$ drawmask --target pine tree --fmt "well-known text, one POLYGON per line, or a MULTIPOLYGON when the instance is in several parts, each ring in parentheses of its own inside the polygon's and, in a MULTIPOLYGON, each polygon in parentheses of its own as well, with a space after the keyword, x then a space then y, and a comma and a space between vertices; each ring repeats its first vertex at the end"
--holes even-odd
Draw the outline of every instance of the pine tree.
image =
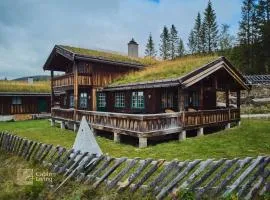
POLYGON ((177 56, 176 52, 177 52, 178 34, 178 33, 175 26, 173 25, 172 24, 170 31, 170 55, 171 59, 175 59, 176 55, 177 56))
POLYGON ((196 46, 194 32, 195 31, 191 30, 188 40, 188 45, 190 53, 192 54, 196 53, 196 46))
POLYGON ((152 38, 152 34, 150 33, 148 40, 146 45, 145 54, 146 57, 150 57, 154 58, 156 55, 156 51, 154 45, 153 39, 152 38))
POLYGON ((182 57, 184 55, 185 51, 185 49, 183 41, 180 37, 178 41, 177 53, 177 57, 182 57))
POLYGON ((165 25, 163 29, 163 30, 160 36, 161 41, 159 42, 161 42, 160 47, 160 55, 163 60, 165 60, 169 59, 170 53, 170 37, 168 29, 165 25))
POLYGON ((194 35, 195 43, 195 49, 196 53, 202 52, 202 45, 203 47, 202 41, 203 43, 202 36, 202 27, 201 16, 199 12, 196 19, 195 18, 195 23, 193 31, 194 35))
POLYGON ((229 34, 229 25, 225 24, 222 24, 221 27, 221 29, 219 37, 219 49, 222 51, 224 51, 232 48, 233 46, 233 42, 234 38, 233 36, 229 34))
POLYGON ((205 29, 206 44, 207 52, 212 52, 216 50, 217 49, 218 33, 218 28, 216 20, 216 15, 214 9, 212 8, 212 4, 210 0, 209 1, 207 7, 205 10, 204 15, 204 25, 203 25, 205 29))

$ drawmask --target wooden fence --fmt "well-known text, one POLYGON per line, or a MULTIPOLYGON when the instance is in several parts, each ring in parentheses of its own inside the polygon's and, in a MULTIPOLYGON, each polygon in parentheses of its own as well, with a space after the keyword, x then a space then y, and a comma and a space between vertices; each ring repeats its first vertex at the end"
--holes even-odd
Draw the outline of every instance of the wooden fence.
POLYGON ((253 199, 264 194, 270 190, 270 163, 270 156, 259 156, 255 158, 249 157, 245 158, 225 159, 216 160, 212 159, 203 160, 183 161, 174 160, 167 162, 161 159, 160 160, 133 158, 135 159, 121 158, 115 158, 105 155, 97 157, 95 155, 67 149, 63 147, 46 144, 33 141, 5 132, 0 132, 0 149, 2 150, 22 157, 28 161, 35 161, 47 167, 53 172, 64 175, 64 180, 54 191, 58 191, 65 182, 71 180, 80 182, 83 184, 88 184, 95 188, 99 187, 101 184, 109 189, 115 189, 119 192, 126 190, 133 192, 141 192, 141 196, 151 192, 157 199, 163 199, 167 197, 172 198, 180 191, 188 191, 194 193, 197 199, 204 197, 212 198, 225 197, 232 194, 235 194, 242 199, 253 199))

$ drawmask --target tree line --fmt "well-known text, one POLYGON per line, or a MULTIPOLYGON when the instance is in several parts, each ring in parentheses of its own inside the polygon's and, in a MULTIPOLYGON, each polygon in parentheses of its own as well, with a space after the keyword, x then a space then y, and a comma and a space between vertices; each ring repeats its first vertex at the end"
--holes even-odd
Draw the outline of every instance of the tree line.
MULTIPOLYGON (((216 13, 210 0, 209 1, 203 13, 198 13, 195 19, 194 25, 189 35, 187 44, 188 50, 186 50, 183 41, 179 36, 175 26, 172 24, 169 30, 165 25, 160 36, 159 55, 163 60, 170 60, 188 54, 205 54, 214 53, 228 57, 231 62, 238 68, 245 73, 251 74, 254 73, 258 74, 269 73, 270 57, 270 0, 243 0, 242 9, 242 15, 239 24, 239 28, 237 36, 234 36, 229 33, 229 25, 225 24, 218 25, 216 13)), ((151 33, 150 34, 147 43, 145 52, 145 56, 156 57, 157 53, 151 33)))

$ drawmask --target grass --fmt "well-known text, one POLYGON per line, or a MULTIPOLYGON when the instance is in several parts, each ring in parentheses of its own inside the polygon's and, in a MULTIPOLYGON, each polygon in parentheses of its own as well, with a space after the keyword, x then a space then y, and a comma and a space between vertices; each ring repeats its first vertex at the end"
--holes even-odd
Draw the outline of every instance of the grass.
POLYGON ((61 47, 66 49, 76 54, 84 55, 89 56, 102 58, 111 60, 115 61, 132 63, 144 65, 149 65, 156 64, 158 61, 154 59, 150 58, 136 58, 122 55, 118 53, 113 53, 100 51, 82 48, 75 47, 69 46, 60 45, 61 47))
MULTIPOLYGON (((142 149, 137 148, 131 145, 120 143, 122 144, 115 143, 111 140, 98 136, 97 140, 103 152, 115 157, 122 157, 124 156, 133 158, 135 157, 161 159, 171 160, 176 158, 180 160, 193 159, 222 158, 228 158, 252 156, 265 155, 270 155, 270 133, 270 120, 246 120, 248 119, 242 121, 241 126, 200 137, 190 138, 183 142, 173 141, 161 143, 142 149)), ((72 147, 76 135, 74 132, 67 130, 62 130, 56 127, 50 127, 50 123, 46 120, 29 120, 31 121, 8 122, 0 122, 0 130, 7 130, 13 132, 18 135, 34 140, 56 145, 59 144, 66 147, 72 147)))
POLYGON ((33 84, 29 84, 25 81, 0 81, 0 92, 23 92, 42 93, 49 93, 51 89, 50 88, 50 82, 48 81, 42 81, 34 82, 33 84))
POLYGON ((217 56, 213 55, 198 55, 196 56, 188 56, 171 61, 167 61, 161 62, 157 64, 146 68, 140 71, 130 73, 114 81, 111 85, 113 86, 125 84, 129 83, 133 83, 158 80, 173 78, 177 78, 182 76, 218 58, 217 56))
POLYGON ((109 200, 128 199, 142 199, 149 200, 154 198, 148 195, 143 197, 138 193, 134 194, 129 192, 118 193, 113 190, 109 190, 102 185, 96 189, 92 188, 91 185, 82 184, 74 181, 70 181, 66 182, 62 188, 55 193, 51 192, 65 179, 63 177, 55 174, 48 176, 52 180, 36 180, 41 175, 37 175, 42 173, 46 175, 48 172, 48 170, 41 166, 27 161, 20 157, 14 156, 5 152, 0 151, 0 200, 18 200, 22 199, 33 200, 41 200, 45 199, 50 200, 73 200, 75 199, 88 200, 111 199, 109 200), (33 169, 33 184, 27 185, 23 185, 19 184, 18 180, 19 176, 17 174, 19 169, 33 169))

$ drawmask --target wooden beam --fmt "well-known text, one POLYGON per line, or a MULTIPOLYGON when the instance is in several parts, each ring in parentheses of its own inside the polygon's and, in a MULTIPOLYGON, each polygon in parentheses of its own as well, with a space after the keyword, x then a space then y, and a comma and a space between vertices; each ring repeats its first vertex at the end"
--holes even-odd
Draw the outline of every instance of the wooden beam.
MULTIPOLYGON (((97 93, 97 89, 96 88, 92 88, 92 92, 91 96, 92 102, 92 111, 97 111, 97 95, 96 97, 97 93)), ((106 95, 106 99, 107 101, 107 97, 106 95)))
POLYGON ((199 105, 200 110, 203 110, 204 108, 204 90, 203 83, 201 83, 200 86, 200 107, 199 105))
POLYGON ((237 108, 240 108, 240 103, 241 105, 240 98, 240 90, 239 90, 236 92, 237 96, 237 108))
POLYGON ((74 61, 73 65, 74 81, 74 118, 76 121, 76 112, 78 108, 78 68, 76 62, 74 61))
POLYGON ((228 89, 227 88, 225 94, 226 98, 225 96, 226 100, 226 107, 229 108, 229 98, 230 90, 228 89))
POLYGON ((178 88, 178 108, 179 112, 184 111, 184 94, 183 90, 179 87, 178 88))
POLYGON ((54 91, 53 84, 54 72, 55 71, 51 70, 51 108, 55 107, 54 106, 54 91))

